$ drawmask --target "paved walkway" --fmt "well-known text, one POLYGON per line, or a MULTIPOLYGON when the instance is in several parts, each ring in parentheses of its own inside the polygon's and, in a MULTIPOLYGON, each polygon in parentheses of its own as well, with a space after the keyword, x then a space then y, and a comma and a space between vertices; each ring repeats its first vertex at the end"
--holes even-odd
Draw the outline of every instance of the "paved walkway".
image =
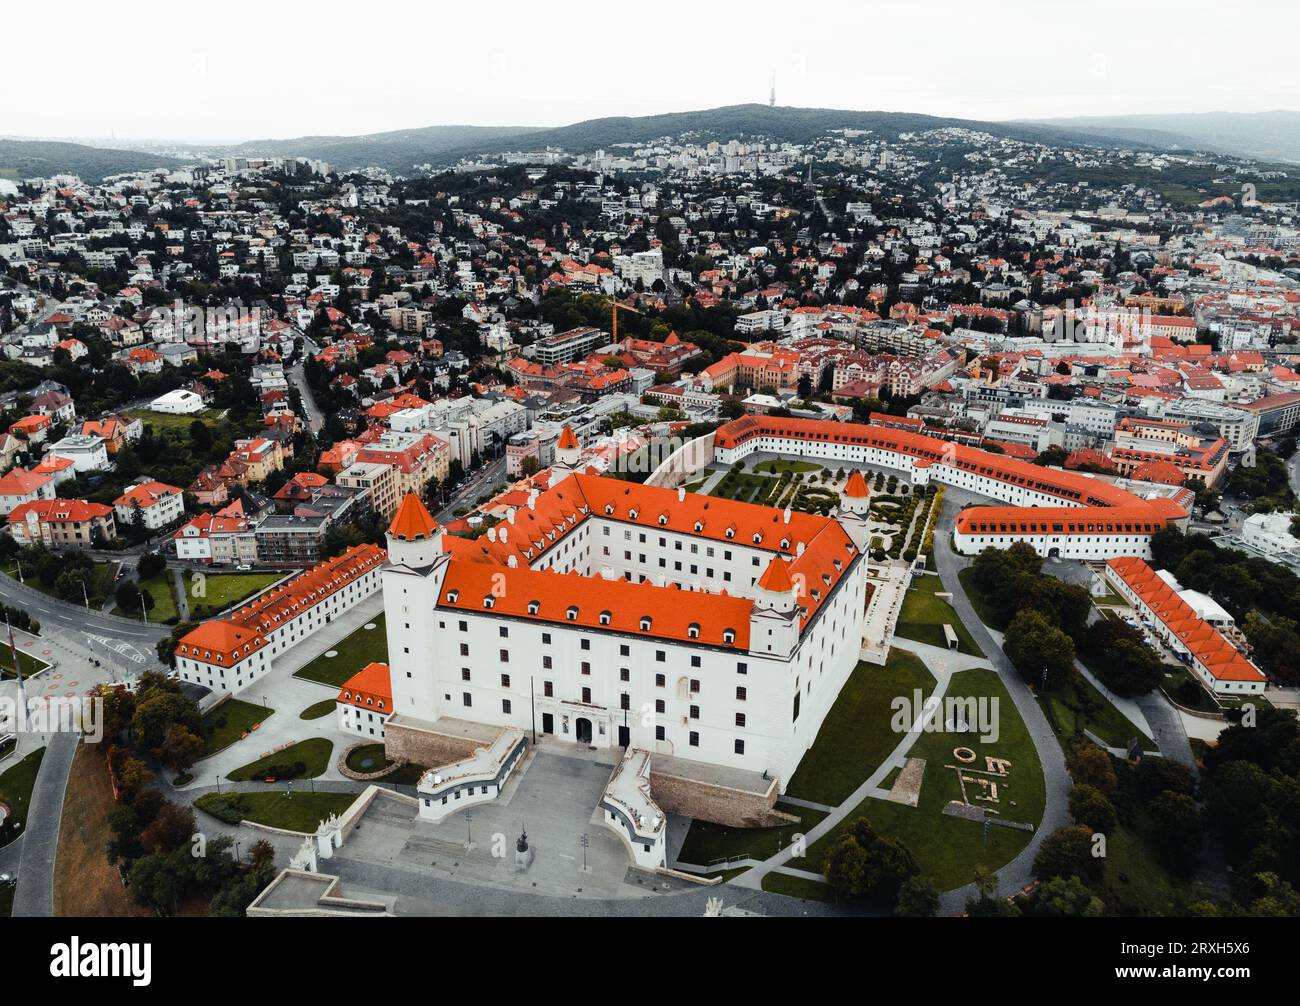
POLYGON ((18 884, 14 895, 13 917, 51 917, 53 913, 54 874, 63 803, 70 769, 81 734, 62 732, 51 735, 33 789, 18 867, 18 884))
MULTIPOLYGON (((1041 823, 1023 851, 999 871, 999 895, 1008 895, 1018 891, 1033 879, 1032 864, 1043 839, 1054 830, 1069 823, 1068 799, 1072 784, 1065 767, 1064 755, 1043 711, 1033 693, 1006 657, 1000 646, 975 612, 958 578, 959 571, 970 564, 972 559, 953 553, 947 529, 951 528, 955 514, 963 502, 981 499, 947 487, 935 541, 935 561, 943 583, 952 595, 951 603, 979 646, 986 654, 1012 699, 1034 743, 1044 775, 1045 789, 1045 807, 1041 823)), ((944 912, 960 911, 968 897, 976 895, 972 885, 942 895, 941 907, 944 912)))
MULTIPOLYGON (((894 750, 851 795, 835 808, 828 808, 828 814, 806 834, 805 848, 810 847, 844 821, 868 797, 883 798, 888 792, 879 785, 893 768, 902 766, 911 748, 934 718, 952 673, 952 667, 945 661, 938 661, 932 666, 924 655, 922 661, 936 678, 936 687, 922 710, 918 711, 911 729, 901 737, 894 750)), ((794 857, 794 849, 788 846, 770 858, 754 865, 745 873, 731 881, 731 885, 761 890, 763 877, 772 872, 803 874, 807 872, 788 866, 794 857)), ((919 648, 950 656, 949 651, 917 643, 919 648)), ((900 641, 900 648, 911 648, 911 641, 900 641)), ((979 659, 963 656, 968 662, 979 659)))
MULTIPOLYGON (((334 713, 311 720, 300 719, 300 713, 311 704, 337 696, 338 687, 293 676, 295 672, 367 624, 371 624, 382 611, 382 595, 376 593, 277 658, 268 674, 235 694, 236 698, 270 708, 274 711, 255 732, 196 764, 192 770, 193 780, 186 791, 212 785, 216 778, 260 758, 283 745, 315 737, 324 737, 334 743, 328 768, 320 780, 344 780, 335 767, 339 755, 345 748, 364 739, 343 734, 338 728, 334 713)), ((375 627, 376 645, 382 644, 383 630, 375 627)))

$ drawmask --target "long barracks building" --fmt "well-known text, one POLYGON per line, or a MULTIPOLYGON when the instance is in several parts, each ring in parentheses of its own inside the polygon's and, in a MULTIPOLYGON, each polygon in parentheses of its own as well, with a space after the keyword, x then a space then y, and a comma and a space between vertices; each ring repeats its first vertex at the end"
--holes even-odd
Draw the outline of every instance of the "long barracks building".
POLYGON ((1147 499, 1107 481, 1076 472, 1048 468, 957 443, 938 441, 929 436, 891 428, 817 420, 748 416, 722 426, 714 434, 714 454, 719 463, 730 464, 757 451, 810 457, 848 464, 868 464, 901 471, 919 485, 935 481, 1001 500, 1011 506, 972 506, 958 514, 953 532, 956 551, 972 555, 990 546, 1003 548, 1027 540, 1041 555, 1080 559, 1104 559, 1116 556, 1150 556, 1150 536, 1168 525, 1186 523, 1187 509, 1167 497, 1147 499))

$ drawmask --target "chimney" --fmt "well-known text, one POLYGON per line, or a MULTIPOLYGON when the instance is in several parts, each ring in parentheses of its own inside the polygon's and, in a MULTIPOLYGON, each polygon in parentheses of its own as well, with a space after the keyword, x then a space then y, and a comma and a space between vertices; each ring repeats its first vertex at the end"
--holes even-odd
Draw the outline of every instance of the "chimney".
POLYGON ((508 509, 507 516, 507 522, 512 525, 515 523, 516 508, 512 507, 508 509))
POLYGON ((504 526, 499 526, 499 539, 502 544, 507 543, 508 539, 508 528, 504 526))
POLYGON ((799 557, 803 555, 806 547, 805 543, 801 541, 796 544, 796 557, 799 557))
POLYGON ((788 525, 791 521, 792 511, 791 507, 787 506, 784 511, 783 516, 783 522, 788 525))
POLYGON ((497 536, 496 527, 494 526, 488 529, 487 534, 488 540, 494 544, 497 540, 497 536))
POLYGON ((517 556, 510 554, 507 559, 507 564, 508 568, 517 568, 518 564, 517 556))
POLYGON ((678 486, 677 492, 678 502, 681 503, 685 501, 686 491, 684 486, 678 486))

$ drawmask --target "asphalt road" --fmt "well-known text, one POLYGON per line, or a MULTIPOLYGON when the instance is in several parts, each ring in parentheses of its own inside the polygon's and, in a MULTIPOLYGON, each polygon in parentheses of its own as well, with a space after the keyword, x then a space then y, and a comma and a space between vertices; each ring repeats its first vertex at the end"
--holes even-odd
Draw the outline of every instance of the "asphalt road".
POLYGON ((34 589, 6 575, 0 574, 0 602, 31 612, 41 622, 43 632, 48 628, 59 629, 82 638, 90 634, 123 640, 152 654, 156 641, 170 634, 169 627, 141 623, 136 621, 91 610, 59 600, 34 589))
POLYGON ((498 458, 470 475, 464 484, 436 516, 437 521, 444 524, 455 519, 455 510, 464 507, 472 507, 479 497, 505 479, 505 458, 498 458))

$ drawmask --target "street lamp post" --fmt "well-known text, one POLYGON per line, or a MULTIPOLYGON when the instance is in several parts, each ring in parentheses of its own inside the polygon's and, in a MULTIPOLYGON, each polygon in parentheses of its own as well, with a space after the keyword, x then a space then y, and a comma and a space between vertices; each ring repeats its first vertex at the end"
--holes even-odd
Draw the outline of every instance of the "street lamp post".
POLYGON ((148 615, 143 592, 137 592, 141 603, 143 621, 147 625, 148 623, 148 615))

